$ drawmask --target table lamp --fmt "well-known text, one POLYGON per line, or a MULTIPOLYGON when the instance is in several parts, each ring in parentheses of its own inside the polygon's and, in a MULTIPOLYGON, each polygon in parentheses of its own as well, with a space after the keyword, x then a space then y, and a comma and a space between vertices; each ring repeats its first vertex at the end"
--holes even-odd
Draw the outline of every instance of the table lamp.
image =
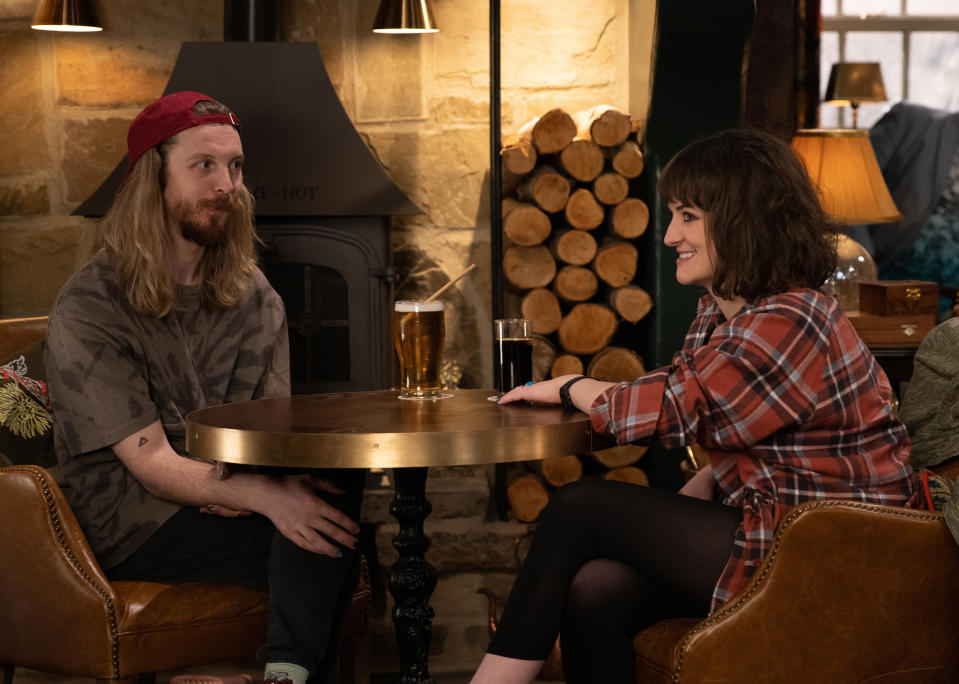
POLYGON ((849 105, 852 109, 852 127, 857 129, 858 121, 858 106, 863 102, 882 102, 887 100, 879 63, 875 62, 840 62, 832 65, 824 99, 825 103, 841 106, 849 105))
MULTIPOLYGON (((899 221, 902 216, 895 205, 883 178, 866 130, 858 129, 801 129, 795 132, 791 145, 804 164, 826 213, 839 222, 846 224, 868 224, 899 221)), ((853 239, 843 235, 837 246, 839 261, 836 271, 824 284, 824 290, 836 297, 844 310, 853 311, 859 308, 858 282, 875 282, 879 272, 869 252, 853 239)))

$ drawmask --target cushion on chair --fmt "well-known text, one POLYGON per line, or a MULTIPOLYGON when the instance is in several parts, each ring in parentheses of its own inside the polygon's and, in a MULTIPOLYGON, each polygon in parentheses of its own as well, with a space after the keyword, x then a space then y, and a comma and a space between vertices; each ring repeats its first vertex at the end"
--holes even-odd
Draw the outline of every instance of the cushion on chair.
MULTIPOLYGON (((158 669, 169 670, 204 663, 241 659, 253 653, 266 638, 267 594, 236 585, 197 583, 113 582, 113 587, 117 595, 120 665, 120 672, 137 673, 156 669, 157 654, 163 653, 165 664, 158 669)), ((369 631, 368 612, 372 596, 364 559, 360 580, 344 628, 344 636, 363 634, 369 631)))
POLYGON ((242 659, 251 655, 266 638, 267 597, 265 593, 236 585, 200 583, 113 582, 112 586, 116 593, 119 663, 120 673, 135 673, 174 669, 205 663, 242 659))
POLYGON ((667 621, 644 630, 636 637, 637 681, 712 682, 767 682, 804 684, 812 681, 959 682, 959 650, 954 646, 959 629, 959 550, 938 513, 842 501, 816 501, 799 506, 780 524, 773 547, 754 579, 724 607, 702 621, 667 621))
POLYGON ((51 468, 56 465, 53 441, 52 421, 43 363, 43 342, 36 342, 4 359, 0 359, 0 465, 23 464, 36 464, 51 468))

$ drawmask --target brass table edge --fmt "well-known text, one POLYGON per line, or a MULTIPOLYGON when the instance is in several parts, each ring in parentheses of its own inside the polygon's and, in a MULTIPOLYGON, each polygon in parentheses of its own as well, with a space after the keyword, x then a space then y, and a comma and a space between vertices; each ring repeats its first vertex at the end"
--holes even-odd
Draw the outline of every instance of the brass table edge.
POLYGON ((566 453, 589 453, 596 438, 587 422, 511 427, 489 431, 369 433, 268 432, 209 426, 187 420, 187 452, 196 457, 238 464, 287 467, 362 468, 383 468, 445 466, 537 460, 566 453))

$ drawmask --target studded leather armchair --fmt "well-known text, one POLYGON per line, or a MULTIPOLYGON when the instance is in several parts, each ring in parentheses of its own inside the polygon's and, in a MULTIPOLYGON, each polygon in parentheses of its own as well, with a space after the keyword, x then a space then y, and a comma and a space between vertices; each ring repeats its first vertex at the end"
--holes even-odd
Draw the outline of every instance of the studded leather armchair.
MULTIPOLYGON (((0 467, 0 650, 4 684, 12 683, 14 666, 104 681, 151 681, 154 672, 250 657, 266 635, 266 594, 234 585, 199 583, 110 582, 103 573, 59 487, 44 468, 31 465, 0 467)), ((349 681, 368 681, 363 645, 354 642, 366 638, 370 589, 364 573, 346 627, 344 648, 360 656, 360 662, 344 662, 349 669, 357 666, 349 681)))
MULTIPOLYGON (((0 467, 0 684, 12 684, 15 666, 109 682, 133 681, 152 682, 156 672, 251 657, 266 637, 267 594, 235 585, 205 583, 110 582, 101 569, 73 513, 52 475, 41 465, 22 465, 21 454, 0 454, 0 465, 7 459, 18 465, 0 467)), ((368 684, 370 586, 365 560, 359 584, 344 628, 340 656, 341 681, 368 684)), ((43 338, 46 328, 46 317, 0 320, 0 359, 43 338)))
POLYGON ((634 641, 638 682, 766 682, 780 684, 819 682, 959 682, 959 609, 959 548, 948 531, 940 513, 841 501, 816 501, 797 506, 779 525, 772 550, 748 586, 724 607, 705 619, 674 619, 655 624, 640 633, 634 641))

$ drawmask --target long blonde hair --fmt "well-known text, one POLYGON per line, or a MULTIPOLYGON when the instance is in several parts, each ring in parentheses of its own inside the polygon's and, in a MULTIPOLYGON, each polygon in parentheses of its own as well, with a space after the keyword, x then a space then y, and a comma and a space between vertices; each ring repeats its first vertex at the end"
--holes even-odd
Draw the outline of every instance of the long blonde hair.
MULTIPOLYGON (((163 151, 170 143, 169 139, 142 155, 120 185, 115 200, 101 223, 101 236, 104 246, 127 297, 134 308, 142 314, 158 317, 165 315, 178 304, 173 274, 173 242, 167 223, 163 191, 165 173, 163 151)), ((215 246, 206 247, 200 264, 201 288, 201 302, 206 306, 228 308, 236 305, 250 284, 250 277, 256 266, 256 237, 253 222, 253 198, 244 185, 236 193, 236 209, 227 221, 225 239, 215 246)), ((230 112, 223 104, 201 100, 194 109, 198 115, 215 111, 230 112)))

